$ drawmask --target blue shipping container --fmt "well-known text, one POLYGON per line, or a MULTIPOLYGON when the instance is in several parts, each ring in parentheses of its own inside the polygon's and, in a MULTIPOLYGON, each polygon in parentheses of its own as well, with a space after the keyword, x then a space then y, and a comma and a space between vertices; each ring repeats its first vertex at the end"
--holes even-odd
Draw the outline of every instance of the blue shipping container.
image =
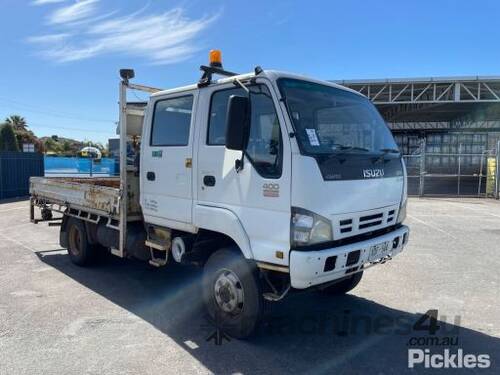
POLYGON ((32 176, 44 176, 44 159, 42 154, 36 153, 12 152, 0 152, 0 199, 5 199, 10 198, 27 196, 29 193, 29 178, 32 176))

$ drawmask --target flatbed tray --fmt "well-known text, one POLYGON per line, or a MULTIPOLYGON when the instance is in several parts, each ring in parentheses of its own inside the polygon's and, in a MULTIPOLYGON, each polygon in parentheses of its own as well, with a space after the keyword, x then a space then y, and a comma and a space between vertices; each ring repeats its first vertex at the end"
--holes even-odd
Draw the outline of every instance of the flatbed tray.
POLYGON ((32 199, 49 204, 59 204, 101 215, 110 216, 117 219, 119 215, 120 182, 119 178, 108 177, 104 178, 84 178, 62 177, 30 177, 30 192, 32 199))

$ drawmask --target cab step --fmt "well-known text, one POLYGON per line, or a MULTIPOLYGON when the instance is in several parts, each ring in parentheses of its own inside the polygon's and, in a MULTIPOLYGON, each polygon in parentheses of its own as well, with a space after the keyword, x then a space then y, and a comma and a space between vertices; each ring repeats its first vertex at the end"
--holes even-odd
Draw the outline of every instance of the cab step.
POLYGON ((161 267, 166 265, 168 261, 168 255, 170 246, 166 245, 168 244, 153 241, 149 239, 145 241, 145 245, 150 248, 151 259, 149 260, 149 264, 155 267, 161 267), (157 256, 157 253, 165 253, 160 256, 157 256))
POLYGON ((168 249, 167 245, 159 242, 155 242, 151 240, 146 240, 145 243, 145 245, 156 250, 161 251, 167 251, 168 249))

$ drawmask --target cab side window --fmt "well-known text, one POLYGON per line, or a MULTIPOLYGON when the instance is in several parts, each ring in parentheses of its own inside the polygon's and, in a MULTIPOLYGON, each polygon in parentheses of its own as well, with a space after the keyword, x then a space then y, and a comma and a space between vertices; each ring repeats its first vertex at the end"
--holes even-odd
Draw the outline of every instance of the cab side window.
POLYGON ((179 97, 160 100, 155 103, 150 144, 152 146, 187 146, 189 142, 189 136, 193 103, 193 95, 179 97))
MULTIPOLYGON (((265 85, 249 85, 251 102, 251 122, 250 135, 246 152, 248 158, 254 167, 261 176, 267 178, 280 178, 282 170, 282 140, 279 122, 271 95, 268 89, 265 85)), ((207 142, 208 145, 225 145, 225 130, 228 100, 231 95, 236 95, 247 96, 246 92, 240 88, 217 91, 213 94, 211 100, 207 142)))

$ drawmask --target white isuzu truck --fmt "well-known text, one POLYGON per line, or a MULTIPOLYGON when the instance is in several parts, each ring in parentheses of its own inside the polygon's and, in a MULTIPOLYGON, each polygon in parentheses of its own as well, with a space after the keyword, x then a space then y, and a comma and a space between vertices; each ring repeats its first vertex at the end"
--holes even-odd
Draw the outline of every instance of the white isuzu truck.
POLYGON ((372 103, 357 92, 332 83, 257 67, 253 73, 240 75, 223 70, 219 51, 210 51, 210 65, 201 67, 203 74, 198 84, 167 90, 162 90, 132 83, 133 70, 121 69, 119 130, 121 145, 119 178, 30 178, 31 221, 50 221, 50 225, 60 225, 60 244, 67 249, 71 261, 80 266, 91 264, 97 252, 107 250, 120 257, 136 257, 159 267, 174 262, 203 265, 203 299, 209 314, 230 336, 243 338, 254 331, 261 317, 264 301, 279 301, 291 290, 315 288, 331 294, 345 293, 357 286, 365 269, 384 263, 402 251, 408 240, 409 230, 403 223, 406 215, 407 189, 405 166, 389 129, 372 103), (126 96, 129 89, 151 93, 148 103, 128 103, 126 96))

